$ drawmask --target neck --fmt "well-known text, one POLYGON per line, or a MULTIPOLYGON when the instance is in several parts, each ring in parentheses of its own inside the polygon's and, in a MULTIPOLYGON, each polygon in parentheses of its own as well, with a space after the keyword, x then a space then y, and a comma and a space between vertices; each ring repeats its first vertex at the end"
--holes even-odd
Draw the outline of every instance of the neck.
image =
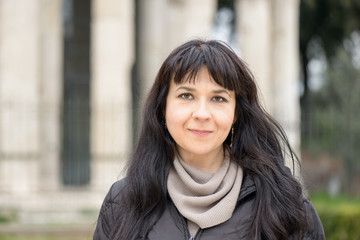
POLYGON ((185 153, 180 150, 178 152, 182 160, 189 165, 198 169, 205 172, 214 173, 221 167, 225 156, 223 148, 218 148, 220 149, 210 153, 204 154, 185 153))

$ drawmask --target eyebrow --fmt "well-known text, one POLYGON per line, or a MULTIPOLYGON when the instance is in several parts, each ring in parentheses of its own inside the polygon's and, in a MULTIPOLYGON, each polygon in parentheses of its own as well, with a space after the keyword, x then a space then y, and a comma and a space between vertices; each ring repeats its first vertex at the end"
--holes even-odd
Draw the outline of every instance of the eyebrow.
POLYGON ((183 90, 190 91, 194 92, 196 90, 193 88, 182 86, 181 86, 177 88, 176 91, 183 90))
POLYGON ((230 95, 229 91, 221 89, 219 90, 214 90, 213 92, 217 94, 223 93, 227 94, 231 99, 231 93, 230 95))
MULTIPOLYGON (((212 92, 216 94, 220 94, 222 93, 227 94, 231 99, 231 94, 229 93, 230 92, 224 89, 220 89, 218 90, 213 90, 212 92)), ((176 92, 180 90, 184 90, 192 92, 197 91, 193 88, 192 88, 184 86, 181 86, 179 87, 175 90, 176 92)))

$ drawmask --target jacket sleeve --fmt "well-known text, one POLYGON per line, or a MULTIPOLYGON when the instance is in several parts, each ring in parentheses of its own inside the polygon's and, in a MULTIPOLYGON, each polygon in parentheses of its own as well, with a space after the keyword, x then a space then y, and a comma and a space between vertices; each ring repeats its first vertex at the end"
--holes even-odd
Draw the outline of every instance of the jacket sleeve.
POLYGON ((119 197, 122 187, 123 183, 123 179, 119 181, 115 182, 111 187, 105 198, 101 207, 95 230, 93 236, 93 240, 109 240, 109 237, 112 230, 115 226, 116 222, 115 223, 116 215, 116 209, 118 208, 119 204, 119 197))
POLYGON ((321 240, 326 240, 325 235, 323 227, 320 219, 313 205, 310 200, 306 199, 304 201, 304 206, 306 211, 306 215, 308 223, 308 230, 305 236, 304 240, 314 240, 312 239, 321 240))

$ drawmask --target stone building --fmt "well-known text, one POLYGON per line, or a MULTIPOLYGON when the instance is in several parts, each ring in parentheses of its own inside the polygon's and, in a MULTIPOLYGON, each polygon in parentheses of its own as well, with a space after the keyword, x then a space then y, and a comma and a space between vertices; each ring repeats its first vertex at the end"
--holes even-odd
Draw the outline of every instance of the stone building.
MULTIPOLYGON (((75 221, 92 227, 98 210, 105 194, 113 182, 121 177, 121 170, 131 151, 136 130, 139 107, 153 81, 159 66, 171 49, 183 42, 195 38, 211 39, 218 4, 216 0, 34 0, 0 0, 0 213, 13 209, 20 222, 29 224, 60 223, 70 224, 75 221), (96 213, 89 218, 87 212, 96 213)), ((257 78, 265 107, 284 126, 294 147, 299 147, 298 64, 298 0, 234 0, 236 20, 234 48, 239 49, 242 58, 247 62, 257 78)))

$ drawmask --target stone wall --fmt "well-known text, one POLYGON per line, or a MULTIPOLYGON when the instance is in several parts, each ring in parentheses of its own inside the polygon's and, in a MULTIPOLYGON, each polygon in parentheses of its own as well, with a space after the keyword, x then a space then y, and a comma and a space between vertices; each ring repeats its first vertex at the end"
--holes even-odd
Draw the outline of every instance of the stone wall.
POLYGON ((1 39, 0 46, 0 151, 1 155, 0 166, 0 188, 6 191, 17 192, 27 192, 36 190, 39 186, 39 159, 41 151, 40 128, 39 122, 41 98, 40 100, 41 66, 41 47, 40 43, 41 33, 41 26, 39 25, 40 7, 40 1, 18 1, 16 5, 12 0, 2 0, 0 3, 0 32, 1 39))
MULTIPOLYGON (((216 0, 138 0, 138 46, 135 45, 135 0, 92 0, 91 22, 90 103, 91 116, 90 123, 90 143, 91 165, 90 182, 87 186, 77 187, 64 187, 61 178, 62 111, 63 93, 63 58, 64 54, 63 39, 63 0, 0 0, 0 195, 0 208, 19 207, 24 214, 23 221, 31 221, 31 213, 51 211, 67 208, 69 211, 85 209, 98 209, 105 194, 112 183, 122 176, 121 171, 132 150, 132 139, 137 126, 132 116, 132 106, 131 73, 135 59, 135 47, 138 51, 136 72, 139 80, 136 86, 140 103, 143 101, 161 64, 172 49, 185 41, 196 38, 210 39, 216 11, 216 0)), ((298 67, 297 38, 298 0, 290 0, 285 2, 278 0, 236 0, 237 48, 257 79, 261 94, 260 98, 269 112, 284 126, 295 149, 299 148, 298 67)), ((77 0, 65 0, 69 3, 77 0)))
POLYGON ((299 100, 300 96, 299 87, 299 65, 298 42, 298 22, 299 0, 293 0, 285 1, 275 0, 271 1, 265 0, 237 0, 236 8, 238 19, 237 26, 238 42, 241 53, 241 57, 247 62, 257 81, 260 92, 259 96, 265 108, 280 124, 288 135, 290 143, 299 156, 300 153, 300 106, 299 100))

